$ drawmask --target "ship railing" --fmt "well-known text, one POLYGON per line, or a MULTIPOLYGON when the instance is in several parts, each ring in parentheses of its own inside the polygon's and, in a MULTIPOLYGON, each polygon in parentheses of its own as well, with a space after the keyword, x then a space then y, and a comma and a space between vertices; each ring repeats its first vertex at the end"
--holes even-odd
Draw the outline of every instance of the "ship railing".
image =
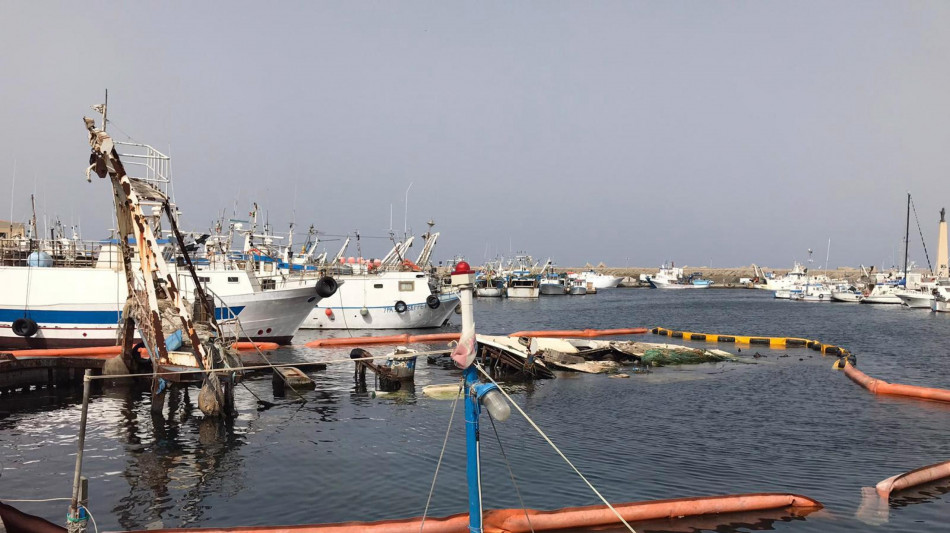
POLYGON ((171 182, 170 171, 170 157, 160 152, 150 145, 139 143, 115 141, 118 153, 126 168, 127 175, 145 181, 167 195, 169 186, 171 182))
MULTIPOLYGON (((45 254, 52 260, 52 264, 45 266, 62 267, 92 267, 96 265, 101 247, 101 243, 97 241, 82 241, 74 239, 51 239, 39 240, 20 238, 10 239, 0 239, 0 266, 30 266, 29 256, 36 251, 45 254)), ((33 265, 44 265, 46 261, 41 261, 39 257, 34 257, 33 265)), ((121 258, 116 256, 117 264, 121 264, 121 258)))

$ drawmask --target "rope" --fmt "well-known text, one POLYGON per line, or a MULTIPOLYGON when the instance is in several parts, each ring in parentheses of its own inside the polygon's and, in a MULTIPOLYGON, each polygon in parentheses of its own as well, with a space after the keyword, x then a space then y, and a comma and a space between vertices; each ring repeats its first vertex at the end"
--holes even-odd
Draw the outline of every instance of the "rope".
POLYGON ((94 532, 98 533, 98 528, 96 522, 96 521, 93 515, 86 506, 82 505, 80 507, 85 510, 85 511, 89 516, 92 521, 94 528, 94 532))
MULTIPOLYGON (((918 216, 916 211, 916 207, 911 198, 911 205, 913 209, 918 228, 926 258, 928 263, 928 266, 932 274, 934 273, 927 249, 925 240, 922 234, 922 230, 920 225, 918 216)), ((907 274, 905 271, 905 281, 907 274)), ((905 282, 905 290, 906 288, 906 280, 905 282)))
POLYGON ((622 516, 560 450, 543 431, 511 397, 498 384, 484 369, 480 364, 476 363, 475 365, 478 371, 483 375, 492 383, 496 385, 498 389, 526 420, 556 452, 574 471, 600 499, 617 517, 630 532, 637 533, 634 529, 622 516))
POLYGON ((528 511, 521 494, 511 467, 501 441, 491 413, 489 411, 488 416, 490 422, 501 452, 506 464, 509 474, 525 516, 527 522, 532 533, 534 533, 533 525, 531 523, 528 511))
POLYGON ((463 389, 464 377, 459 385, 459 389, 454 401, 448 425, 442 447, 430 489, 420 525, 420 533, 423 531, 424 526, 431 500, 435 487, 439 470, 443 460, 454 418, 458 401, 461 396, 463 389))

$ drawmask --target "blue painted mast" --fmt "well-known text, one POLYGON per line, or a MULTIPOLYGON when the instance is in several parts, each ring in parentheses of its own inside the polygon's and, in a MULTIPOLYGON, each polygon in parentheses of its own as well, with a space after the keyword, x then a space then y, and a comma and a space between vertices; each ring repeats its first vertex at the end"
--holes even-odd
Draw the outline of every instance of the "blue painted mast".
POLYGON ((458 366, 463 368, 464 383, 467 463, 466 469, 469 498, 469 530, 473 533, 482 533, 482 516, 479 437, 479 418, 481 410, 481 403, 485 403, 491 416, 501 421, 506 420, 510 414, 510 408, 498 392, 497 385, 480 383, 477 369, 474 364, 477 352, 475 340, 473 299, 473 291, 475 276, 467 262, 462 261, 457 264, 452 274, 452 284, 459 288, 462 328, 458 346, 452 356, 458 366))

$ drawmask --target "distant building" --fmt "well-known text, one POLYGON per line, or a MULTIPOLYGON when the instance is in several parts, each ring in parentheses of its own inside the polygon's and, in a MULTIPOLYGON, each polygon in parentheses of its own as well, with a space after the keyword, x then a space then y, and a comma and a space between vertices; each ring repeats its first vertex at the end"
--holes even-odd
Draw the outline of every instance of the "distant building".
POLYGON ((25 235, 24 225, 21 223, 16 223, 0 220, 0 239, 8 239, 23 238, 25 235))

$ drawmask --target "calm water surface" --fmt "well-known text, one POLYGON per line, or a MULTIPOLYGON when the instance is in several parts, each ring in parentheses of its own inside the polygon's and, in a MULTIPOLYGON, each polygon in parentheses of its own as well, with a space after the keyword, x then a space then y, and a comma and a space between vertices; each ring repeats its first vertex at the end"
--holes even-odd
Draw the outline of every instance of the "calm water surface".
MULTIPOLYGON (((827 508, 804 518, 767 513, 642 524, 637 531, 950 531, 950 483, 935 484, 901 497, 859 520, 861 489, 892 475, 950 458, 950 405, 873 396, 830 368, 833 360, 806 349, 778 350, 756 347, 739 355, 764 354, 752 364, 702 365, 613 380, 601 375, 559 374, 558 379, 514 386, 513 397, 612 502, 763 491, 794 492, 820 500, 827 508)), ((420 393, 423 385, 455 382, 459 374, 420 362, 414 391, 378 396, 356 392, 349 363, 314 373, 318 389, 304 393, 306 404, 275 400, 269 377, 247 382, 252 392, 279 405, 260 411, 250 393, 238 388, 239 418, 227 423, 204 419, 196 406, 197 390, 171 395, 164 416, 152 417, 144 391, 125 389, 102 390, 91 405, 84 471, 90 478, 90 506, 101 530, 158 527, 288 524, 409 517, 422 514, 454 402, 428 399, 420 393)), ((860 368, 872 376, 895 382, 950 388, 950 356, 946 343, 950 316, 887 306, 805 303, 773 300, 768 292, 740 290, 664 291, 618 289, 581 297, 550 297, 534 301, 476 300, 476 322, 479 333, 506 333, 517 330, 657 326, 710 333, 803 336, 845 346, 857 354, 860 368)), ((0 401, 0 499, 69 496, 79 413, 77 390, 27 393, 0 401)), ((506 462, 487 418, 483 420, 483 490, 486 508, 520 506, 506 466, 510 464, 527 507, 552 508, 599 503, 589 489, 515 412, 509 422, 495 424, 506 462)), ((437 516, 466 511, 463 414, 460 404, 429 514, 437 516)), ((331 360, 347 356, 348 350, 282 349, 273 358, 283 361, 331 360)), ((60 522, 67 502, 18 504, 23 509, 60 522)), ((306 330, 296 340, 301 343, 319 336, 306 330)), ((647 334, 640 340, 662 342, 668 339, 647 334)))

